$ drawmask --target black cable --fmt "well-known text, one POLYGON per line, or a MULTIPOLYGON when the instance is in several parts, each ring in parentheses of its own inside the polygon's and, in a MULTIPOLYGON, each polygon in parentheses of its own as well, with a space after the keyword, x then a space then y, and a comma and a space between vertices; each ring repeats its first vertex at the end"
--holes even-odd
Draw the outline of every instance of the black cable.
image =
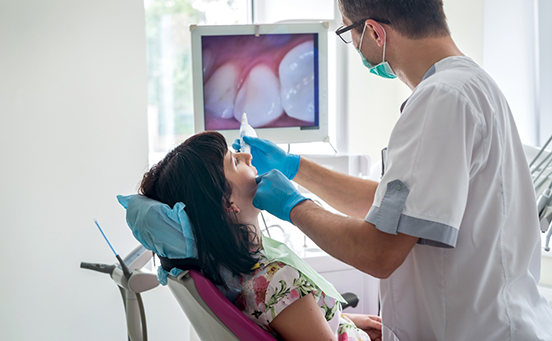
POLYGON ((264 224, 265 226, 265 230, 267 233, 270 239, 271 237, 271 235, 269 230, 265 219, 262 210, 260 213, 264 224))
POLYGON ((131 273, 125 263, 119 255, 117 253, 116 257, 119 262, 124 275, 126 279, 129 279, 131 275, 131 273))

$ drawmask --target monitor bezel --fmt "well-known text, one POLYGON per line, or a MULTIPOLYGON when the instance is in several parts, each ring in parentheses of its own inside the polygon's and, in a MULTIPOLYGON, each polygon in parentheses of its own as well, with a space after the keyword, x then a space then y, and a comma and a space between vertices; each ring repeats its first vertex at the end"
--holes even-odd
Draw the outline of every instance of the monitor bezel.
MULTIPOLYGON (((288 23, 266 24, 236 25, 190 25, 191 37, 192 65, 193 91, 194 125, 195 134, 205 130, 204 102, 202 62, 202 53, 201 38, 205 36, 236 35, 292 34, 317 34, 318 42, 319 116, 319 124, 318 129, 311 127, 296 127, 262 128, 255 130, 258 136, 272 141, 276 143, 293 143, 326 141, 328 137, 328 44, 327 40, 328 22, 318 22, 314 23, 288 23)), ((238 129, 218 130, 227 140, 229 144, 240 135, 238 129)))

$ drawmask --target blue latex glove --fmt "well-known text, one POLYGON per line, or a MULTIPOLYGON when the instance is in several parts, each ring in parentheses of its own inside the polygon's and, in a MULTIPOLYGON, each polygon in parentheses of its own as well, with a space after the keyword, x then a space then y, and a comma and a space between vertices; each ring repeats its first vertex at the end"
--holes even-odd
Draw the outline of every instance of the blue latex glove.
MULTIPOLYGON (((259 174, 263 174, 269 172, 270 170, 277 169, 285 175, 290 180, 294 178, 298 171, 300 162, 300 156, 295 154, 287 153, 284 151, 271 141, 255 137, 244 136, 244 141, 251 146, 252 162, 259 174)), ((236 139, 232 146, 237 151, 239 151, 240 147, 239 139, 236 139)))
POLYGON ((289 180, 278 170, 272 170, 267 173, 260 176, 256 179, 258 185, 256 193, 253 201, 253 205, 260 210, 265 210, 279 218, 290 222, 290 212, 297 204, 308 199, 301 195, 289 180))

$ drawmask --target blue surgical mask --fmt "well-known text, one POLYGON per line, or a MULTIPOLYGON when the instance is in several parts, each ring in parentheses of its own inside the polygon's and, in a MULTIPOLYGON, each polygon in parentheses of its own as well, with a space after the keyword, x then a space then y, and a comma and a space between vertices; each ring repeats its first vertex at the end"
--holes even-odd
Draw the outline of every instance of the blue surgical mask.
POLYGON ((386 33, 383 27, 381 27, 384 33, 384 38, 383 57, 382 62, 375 66, 370 63, 363 55, 361 51, 361 48, 366 27, 364 24, 364 28, 361 37, 359 48, 355 48, 360 55, 363 63, 369 69, 371 73, 387 79, 394 79, 397 77, 396 75, 387 61, 385 61, 386 39, 386 33))

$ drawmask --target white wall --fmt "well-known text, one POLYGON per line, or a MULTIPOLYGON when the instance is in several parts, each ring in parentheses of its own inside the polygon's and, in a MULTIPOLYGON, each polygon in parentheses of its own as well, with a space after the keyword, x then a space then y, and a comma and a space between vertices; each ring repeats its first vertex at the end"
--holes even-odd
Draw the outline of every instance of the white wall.
POLYGON ((537 114, 537 79, 536 75, 537 69, 536 40, 535 0, 485 0, 484 11, 485 28, 484 33, 484 66, 500 87, 508 101, 523 143, 531 145, 537 145, 537 114))
POLYGON ((552 287, 552 257, 549 255, 542 257, 541 270, 541 275, 540 284, 543 285, 552 287))
MULTIPOLYGON (((0 295, 0 340, 126 340, 123 307, 118 291, 109 276, 80 269, 80 261, 114 263, 114 258, 92 221, 97 218, 120 254, 124 255, 137 245, 125 224, 124 211, 116 201, 115 195, 134 192, 147 166, 146 71, 143 1, 113 0, 2 0, 0 4, 0 186, 0 271, 2 275, 0 295)), ((185 335, 186 330, 165 328, 183 322, 183 314, 166 289, 157 289, 144 295, 146 310, 151 316, 151 340, 167 338, 171 335, 185 335)))
MULTIPOLYGON (((364 67, 357 52, 351 46, 348 50, 349 103, 349 152, 353 154, 368 154, 374 163, 380 159, 380 150, 386 146, 392 129, 399 116, 400 105, 407 99, 411 92, 400 80, 386 80, 370 74, 368 69, 364 67)), ((453 37, 462 52, 482 66, 483 54, 483 0, 444 0, 445 10, 453 37)))

